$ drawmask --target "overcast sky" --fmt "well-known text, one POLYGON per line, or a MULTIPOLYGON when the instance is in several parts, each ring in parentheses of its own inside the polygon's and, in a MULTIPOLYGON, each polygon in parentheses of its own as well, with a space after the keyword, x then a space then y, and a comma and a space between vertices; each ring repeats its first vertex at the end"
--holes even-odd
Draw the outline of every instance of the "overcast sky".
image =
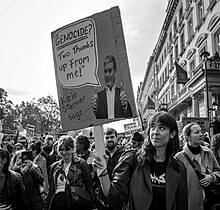
POLYGON ((20 103, 22 100, 29 101, 33 98, 38 98, 49 94, 57 98, 57 94, 53 60, 51 38, 51 32, 63 26, 115 6, 119 6, 121 13, 123 27, 132 79, 134 94, 136 94, 139 83, 143 81, 148 60, 156 44, 164 19, 167 0, 82 0, 78 1, 74 0, 6 0, 0 2, 0 24, 1 28, 0 39, 1 43, 0 54, 0 62, 1 68, 0 87, 4 89, 8 92, 8 99, 12 100, 15 104, 20 103))

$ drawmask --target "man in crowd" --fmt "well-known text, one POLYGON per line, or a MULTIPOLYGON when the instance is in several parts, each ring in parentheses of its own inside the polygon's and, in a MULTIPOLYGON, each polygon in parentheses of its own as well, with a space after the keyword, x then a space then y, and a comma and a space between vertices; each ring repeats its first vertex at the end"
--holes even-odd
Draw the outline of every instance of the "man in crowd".
POLYGON ((128 101, 127 100, 125 93, 122 87, 116 87, 116 77, 117 69, 116 62, 115 58, 111 55, 110 55, 105 58, 104 65, 104 75, 105 83, 106 87, 102 90, 99 92, 94 94, 91 101, 93 110, 95 115, 97 119, 102 119, 121 118, 128 118, 132 117, 132 110, 130 105, 128 101))
POLYGON ((138 149, 136 150, 140 149, 144 141, 144 138, 142 134, 138 132, 136 132, 132 135, 131 139, 131 143, 130 141, 131 147, 134 149, 138 149))
MULTIPOLYGON (((107 128, 107 129, 104 134, 104 139, 106 147, 105 152, 108 158, 107 165, 107 169, 110 180, 111 182, 113 178, 113 171, 118 162, 119 159, 124 152, 125 151, 123 147, 119 147, 118 143, 118 139, 117 132, 115 129, 111 128, 107 128)), ((117 207, 109 206, 105 206, 103 201, 102 203, 102 201, 104 197, 104 194, 103 196, 100 189, 100 193, 98 197, 99 205, 98 205, 100 210, 118 210, 122 208, 123 203, 118 204, 118 206, 117 207)))

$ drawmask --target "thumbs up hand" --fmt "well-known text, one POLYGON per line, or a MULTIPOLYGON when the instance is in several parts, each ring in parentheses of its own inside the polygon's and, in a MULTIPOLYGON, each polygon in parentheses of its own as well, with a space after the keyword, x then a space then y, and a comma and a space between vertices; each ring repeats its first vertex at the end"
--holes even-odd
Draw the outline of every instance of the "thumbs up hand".
POLYGON ((123 83, 121 83, 120 92, 120 99, 122 106, 125 111, 127 110, 127 100, 126 95, 124 91, 123 83))
POLYGON ((94 112, 97 112, 98 108, 98 98, 97 89, 95 86, 95 92, 92 97, 91 101, 91 105, 93 109, 94 112))

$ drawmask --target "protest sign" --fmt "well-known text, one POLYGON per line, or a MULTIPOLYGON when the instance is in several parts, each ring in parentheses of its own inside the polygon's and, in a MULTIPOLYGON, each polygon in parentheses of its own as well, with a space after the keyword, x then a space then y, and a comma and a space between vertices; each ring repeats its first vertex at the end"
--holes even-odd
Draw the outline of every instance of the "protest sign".
POLYGON ((26 129, 26 137, 28 140, 33 138, 35 129, 35 126, 30 124, 27 124, 26 129))
POLYGON ((62 27, 51 33, 54 61, 56 80, 62 127, 64 131, 75 130, 91 126, 95 126, 121 119, 136 117, 137 115, 130 73, 122 25, 119 7, 114 7, 110 9, 93 15, 62 27), (106 85, 110 91, 114 90, 114 96, 109 95, 107 100, 106 85), (110 86, 114 86, 113 90, 110 86))

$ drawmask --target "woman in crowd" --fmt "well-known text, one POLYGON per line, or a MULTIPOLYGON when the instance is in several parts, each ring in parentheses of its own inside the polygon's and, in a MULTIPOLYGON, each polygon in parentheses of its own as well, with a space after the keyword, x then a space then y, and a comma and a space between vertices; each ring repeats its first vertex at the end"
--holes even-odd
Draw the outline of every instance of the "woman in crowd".
POLYGON ((48 155, 52 150, 52 146, 55 140, 53 136, 51 135, 47 135, 45 138, 44 143, 45 141, 45 145, 43 147, 44 153, 45 151, 48 155))
POLYGON ((129 209, 132 210, 136 209, 155 210, 155 209, 160 210, 164 209, 171 210, 186 210, 188 207, 187 196, 188 198, 187 187, 187 180, 185 167, 181 162, 173 158, 174 154, 178 151, 179 147, 178 128, 175 118, 167 112, 158 112, 150 118, 148 122, 147 137, 139 154, 135 155, 137 151, 133 150, 125 152, 120 159, 119 162, 114 171, 113 181, 110 182, 108 174, 100 157, 96 157, 93 163, 94 167, 103 170, 103 171, 99 177, 103 192, 106 197, 105 203, 111 206, 115 206, 122 200, 129 199, 129 209))
POLYGON ((93 202, 94 202, 95 198, 92 183, 89 167, 85 160, 75 156, 74 151, 75 147, 73 138, 70 136, 61 136, 58 143, 58 151, 63 159, 60 160, 51 165, 49 175, 49 186, 50 186, 48 195, 45 201, 44 210, 51 209, 49 210, 60 209, 64 209, 68 210, 69 209, 92 209, 93 206, 85 208, 77 205, 80 204, 76 202, 72 202, 72 199, 70 190, 70 186, 74 186, 87 191, 93 202))
POLYGON ((204 196, 202 186, 206 186, 213 182, 217 181, 220 176, 220 171, 219 165, 212 151, 206 146, 201 146, 204 137, 201 128, 197 123, 193 122, 188 124, 183 128, 182 132, 187 142, 184 147, 182 151, 176 154, 176 157, 183 162, 187 170, 188 184, 188 194, 189 210, 205 209, 209 209, 209 205, 204 196), (185 153, 194 164, 206 177, 200 181, 189 162, 185 153))
POLYGON ((23 145, 21 143, 18 143, 14 144, 13 148, 13 152, 12 150, 13 154, 17 151, 20 150, 24 150, 25 149, 23 145))
POLYGON ((14 164, 11 165, 12 169, 13 170, 21 174, 27 195, 28 209, 29 210, 41 210, 43 207, 43 200, 41 196, 40 188, 43 184, 44 183, 44 179, 43 175, 39 166, 34 163, 29 159, 23 161, 22 158, 22 152, 26 152, 26 150, 20 150, 22 151, 17 151, 14 157, 14 164))
POLYGON ((58 152, 58 148, 57 150, 58 146, 58 141, 54 142, 54 143, 52 147, 52 151, 49 153, 48 158, 48 166, 52 165, 53 163, 61 159, 61 157, 58 152))
POLYGON ((20 174, 13 171, 9 170, 10 159, 10 155, 8 151, 2 148, 0 148, 0 209, 6 209, 21 210, 25 210, 27 209, 25 204, 26 199, 25 195, 25 188, 23 184, 21 175, 20 174))
POLYGON ((216 158, 220 166, 220 133, 217 134, 213 135, 211 139, 211 143, 210 147, 212 151, 213 151, 216 158))
POLYGON ((41 141, 36 141, 36 142, 31 144, 29 148, 32 150, 33 158, 33 162, 37 164, 40 168, 44 178, 44 183, 43 188, 44 188, 43 190, 46 194, 48 191, 49 184, 48 181, 48 177, 46 161, 45 156, 44 158, 41 154, 42 149, 41 148, 41 141))
POLYGON ((47 165, 47 170, 49 174, 49 167, 55 162, 61 159, 61 156, 59 154, 57 149, 58 145, 58 141, 55 141, 52 146, 52 150, 48 155, 43 149, 41 153, 41 154, 44 158, 45 157, 47 165))

